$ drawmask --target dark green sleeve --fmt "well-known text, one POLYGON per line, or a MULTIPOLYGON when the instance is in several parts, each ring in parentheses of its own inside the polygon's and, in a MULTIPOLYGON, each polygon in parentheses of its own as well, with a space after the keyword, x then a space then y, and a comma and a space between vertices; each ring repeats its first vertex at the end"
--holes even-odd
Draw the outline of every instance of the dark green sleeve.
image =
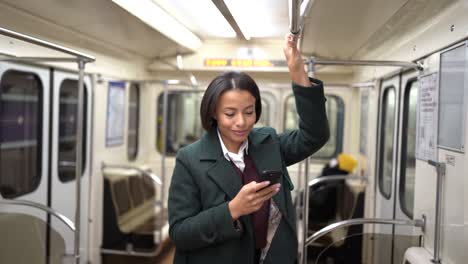
POLYGON ((308 157, 320 149, 328 140, 330 132, 325 108, 325 100, 323 84, 320 80, 310 78, 311 82, 318 84, 313 87, 304 87, 294 83, 293 82, 292 87, 296 103, 296 107, 299 117, 299 128, 295 130, 289 131, 279 135, 282 154, 287 166, 294 164, 308 157))
POLYGON ((194 250, 213 245, 229 239, 240 237, 242 231, 234 225, 228 206, 228 202, 223 203, 215 207, 204 210, 202 208, 200 190, 192 176, 187 164, 186 160, 179 151, 169 190, 168 204, 169 222, 169 234, 178 249, 188 251, 194 250))

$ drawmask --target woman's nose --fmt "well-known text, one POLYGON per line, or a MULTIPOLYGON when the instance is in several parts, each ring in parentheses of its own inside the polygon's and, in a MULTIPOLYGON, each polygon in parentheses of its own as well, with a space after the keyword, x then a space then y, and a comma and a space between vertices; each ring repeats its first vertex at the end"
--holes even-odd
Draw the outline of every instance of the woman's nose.
POLYGON ((245 119, 243 115, 241 113, 236 120, 236 124, 239 128, 240 127, 244 126, 245 122, 245 119))

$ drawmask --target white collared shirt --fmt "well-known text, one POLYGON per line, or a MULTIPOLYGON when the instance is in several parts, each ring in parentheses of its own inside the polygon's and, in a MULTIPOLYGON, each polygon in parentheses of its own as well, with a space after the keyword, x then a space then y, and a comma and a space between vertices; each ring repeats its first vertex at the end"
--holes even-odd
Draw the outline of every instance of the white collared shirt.
POLYGON ((231 161, 243 172, 245 167, 244 156, 244 149, 246 154, 247 152, 248 154, 248 139, 242 143, 242 144, 239 149, 238 153, 229 152, 224 143, 220 134, 219 130, 217 130, 218 136, 224 157, 229 161, 231 161))

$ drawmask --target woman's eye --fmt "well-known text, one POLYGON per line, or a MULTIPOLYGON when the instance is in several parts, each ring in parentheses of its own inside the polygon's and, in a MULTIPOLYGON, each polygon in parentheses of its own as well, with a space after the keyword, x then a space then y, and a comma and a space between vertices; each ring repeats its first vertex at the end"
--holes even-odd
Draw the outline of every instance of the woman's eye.
POLYGON ((244 113, 247 115, 251 115, 254 114, 253 110, 252 112, 248 112, 244 113))
POLYGON ((224 114, 228 117, 232 117, 235 115, 232 113, 226 113, 224 114))

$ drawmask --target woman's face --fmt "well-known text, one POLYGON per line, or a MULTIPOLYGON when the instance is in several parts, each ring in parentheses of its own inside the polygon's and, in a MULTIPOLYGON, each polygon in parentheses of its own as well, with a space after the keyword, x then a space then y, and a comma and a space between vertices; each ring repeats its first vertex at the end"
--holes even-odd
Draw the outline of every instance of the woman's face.
POLYGON ((215 119, 217 120, 218 128, 226 148, 231 152, 237 153, 241 144, 246 140, 249 133, 253 127, 256 121, 255 102, 255 97, 250 92, 243 90, 228 90, 221 95, 216 106, 215 119))

